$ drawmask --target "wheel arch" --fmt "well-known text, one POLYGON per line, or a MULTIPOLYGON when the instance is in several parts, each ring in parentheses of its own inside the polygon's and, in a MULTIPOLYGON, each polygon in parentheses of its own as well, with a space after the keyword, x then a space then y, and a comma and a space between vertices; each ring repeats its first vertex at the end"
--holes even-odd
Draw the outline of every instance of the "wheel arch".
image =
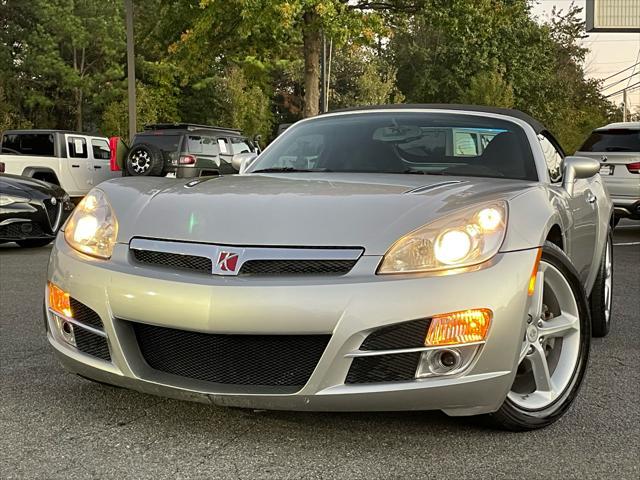
POLYGON ((22 171, 22 176, 26 176, 32 178, 39 179, 60 186, 60 181, 57 175, 53 169, 46 167, 27 167, 22 171))

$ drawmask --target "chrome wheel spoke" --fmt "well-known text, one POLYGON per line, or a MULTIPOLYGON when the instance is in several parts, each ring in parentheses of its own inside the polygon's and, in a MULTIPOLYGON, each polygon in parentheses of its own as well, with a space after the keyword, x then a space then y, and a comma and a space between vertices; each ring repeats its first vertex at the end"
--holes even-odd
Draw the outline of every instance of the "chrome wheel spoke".
POLYGON ((518 366, 524 360, 528 352, 530 347, 529 342, 525 341, 524 341, 521 348, 518 361, 518 366))
POLYGON ((544 337, 563 337, 579 329, 579 318, 566 312, 563 312, 562 314, 548 321, 543 321, 539 331, 540 335, 544 337))
POLYGON ((542 345, 538 344, 533 346, 533 352, 527 357, 531 364, 535 383, 537 391, 550 392, 553 390, 551 376, 549 370, 546 356, 542 345))

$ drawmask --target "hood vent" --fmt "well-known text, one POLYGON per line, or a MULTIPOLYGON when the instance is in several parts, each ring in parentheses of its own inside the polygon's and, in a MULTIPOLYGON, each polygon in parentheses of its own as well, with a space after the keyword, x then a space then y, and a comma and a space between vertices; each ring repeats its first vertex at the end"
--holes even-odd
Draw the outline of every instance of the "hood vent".
POLYGON ((464 182, 460 180, 453 180, 451 181, 440 182, 435 184, 425 185, 407 191, 403 194, 419 194, 446 186, 459 184, 464 182))

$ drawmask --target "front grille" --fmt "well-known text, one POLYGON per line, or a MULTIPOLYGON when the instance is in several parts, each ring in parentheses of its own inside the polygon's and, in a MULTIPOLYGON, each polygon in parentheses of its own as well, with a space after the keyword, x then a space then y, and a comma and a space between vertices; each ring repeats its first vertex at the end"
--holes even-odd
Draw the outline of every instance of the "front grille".
POLYGON ((250 260, 244 263, 238 275, 259 275, 266 276, 289 275, 343 275, 349 272, 355 264, 357 260, 250 260))
POLYGON ((381 328, 370 334, 361 345, 360 350, 385 350, 405 348, 414 348, 425 347, 424 343, 430 323, 430 319, 422 319, 397 324, 381 328))
POLYGON ((58 215, 59 210, 62 206, 62 200, 54 205, 51 202, 51 200, 46 200, 43 202, 45 207, 50 224, 53 229, 56 225, 56 222, 58 215))
POLYGON ((0 226, 0 238, 9 239, 13 238, 17 239, 47 236, 40 225, 38 223, 26 222, 16 222, 0 226))
POLYGON ((77 348, 82 352, 107 361, 111 360, 108 344, 106 338, 88 331, 78 326, 74 326, 74 336, 77 348))
MULTIPOLYGON (((409 352, 360 357, 354 357, 345 382, 349 384, 409 381, 414 379, 421 352, 409 352)), ((430 318, 405 322, 381 328, 370 333, 358 349, 364 351, 389 350, 408 348, 415 348, 424 347, 424 342, 430 323, 430 318)))
POLYGON ((71 297, 70 298, 70 305, 73 319, 85 324, 101 329, 103 329, 103 324, 98 314, 94 311, 82 303, 71 297))
POLYGON ((208 273, 212 273, 212 260, 206 257, 190 255, 183 255, 179 254, 146 250, 132 249, 133 255, 136 261, 147 264, 179 269, 184 269, 208 273))
POLYGON ((363 357, 358 357, 354 358, 346 379, 346 384, 391 382, 402 381, 409 381, 414 379, 421 353, 419 352, 410 352, 412 353, 393 354, 363 357))
POLYGON ((137 323, 132 323, 142 355, 150 367, 160 371, 184 377, 222 384, 237 385, 291 387, 299 388, 305 385, 316 366, 330 339, 330 335, 244 335, 210 334, 173 329, 137 323))

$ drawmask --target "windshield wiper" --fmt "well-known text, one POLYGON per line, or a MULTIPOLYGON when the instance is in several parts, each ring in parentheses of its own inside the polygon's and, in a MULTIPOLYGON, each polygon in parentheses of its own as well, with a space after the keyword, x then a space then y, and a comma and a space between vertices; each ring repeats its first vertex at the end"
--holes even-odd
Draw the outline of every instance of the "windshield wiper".
POLYGON ((420 170, 409 169, 402 172, 400 173, 407 174, 411 174, 430 175, 445 175, 441 172, 436 172, 420 170))
POLYGON ((607 147, 606 146, 605 151, 612 152, 616 152, 635 151, 631 148, 618 146, 610 146, 612 147, 607 147))
POLYGON ((246 173, 279 173, 300 172, 331 172, 331 170, 323 168, 307 169, 302 169, 291 167, 272 167, 268 168, 260 169, 246 173))

